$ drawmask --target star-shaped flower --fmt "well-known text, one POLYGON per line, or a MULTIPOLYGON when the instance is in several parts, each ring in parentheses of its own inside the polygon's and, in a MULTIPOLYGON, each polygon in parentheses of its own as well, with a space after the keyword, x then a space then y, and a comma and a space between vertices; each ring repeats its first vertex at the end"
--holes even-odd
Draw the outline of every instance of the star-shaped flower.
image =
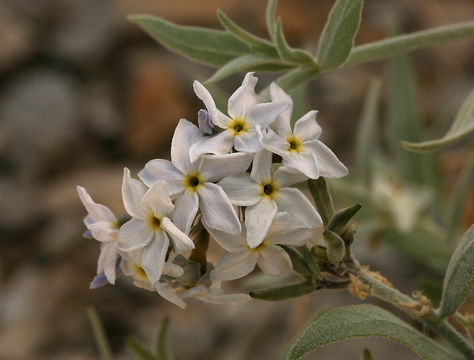
POLYGON ((210 93, 202 84, 197 81, 194 82, 194 90, 196 94, 204 103, 213 123, 224 131, 212 136, 204 138, 203 141, 192 146, 190 155, 193 162, 201 155, 207 153, 216 154, 222 154, 229 153, 233 147, 239 152, 254 153, 260 151, 262 148, 257 131, 257 128, 265 129, 275 120, 278 115, 290 105, 285 101, 277 101, 265 103, 258 103, 258 99, 254 89, 257 82, 253 72, 246 74, 241 86, 232 94, 228 101, 228 116, 218 110, 210 93))
POLYGON ((81 201, 89 214, 84 219, 85 225, 91 233, 92 237, 101 242, 101 248, 98 261, 97 274, 99 275, 103 274, 110 284, 114 284, 116 277, 116 265, 119 257, 118 248, 118 231, 119 227, 117 219, 111 210, 107 207, 101 204, 95 203, 84 187, 77 186, 77 190, 81 201))
POLYGON ((287 253, 280 247, 275 244, 296 246, 300 246, 304 245, 307 239, 312 235, 313 229, 305 228, 295 227, 289 222, 287 213, 278 213, 263 242, 257 248, 251 248, 247 243, 244 231, 242 235, 234 235, 209 229, 210 233, 215 239, 228 253, 222 256, 216 267, 211 273, 211 281, 221 281, 237 279, 249 274, 257 264, 261 270, 268 275, 273 276, 281 275, 289 272, 292 268, 291 261, 287 253))
POLYGON ((138 175, 144 183, 151 187, 157 180, 163 180, 167 182, 171 197, 176 197, 176 209, 173 215, 173 222, 188 235, 199 207, 202 214, 202 221, 209 227, 232 233, 240 233, 241 229, 236 212, 227 196, 220 186, 213 183, 228 175, 243 173, 249 167, 252 160, 252 155, 240 153, 204 156, 192 163, 189 156, 189 150, 191 146, 202 139, 202 133, 194 124, 182 118, 176 127, 171 146, 171 161, 160 159, 150 160, 138 175))
POLYGON ((325 144, 318 140, 322 130, 316 121, 317 111, 312 110, 295 122, 294 129, 291 129, 291 119, 293 103, 291 97, 287 94, 276 84, 272 83, 270 89, 271 97, 273 101, 283 101, 291 104, 290 107, 279 115, 277 121, 278 135, 273 130, 261 131, 261 140, 265 148, 270 151, 281 156, 286 167, 291 168, 302 173, 311 179, 316 179, 320 177, 337 178, 347 175, 348 171, 346 167, 338 160, 336 156, 325 144))
POLYGON ((132 216, 131 220, 124 224, 119 230, 119 248, 123 251, 131 251, 143 248, 141 265, 152 284, 156 284, 161 276, 169 246, 169 236, 172 241, 174 250, 179 253, 183 253, 195 247, 193 241, 176 226, 170 219, 175 207, 170 199, 166 183, 162 181, 157 181, 149 189, 141 182, 130 177, 130 171, 125 167, 122 188, 123 203, 128 214, 132 216))
POLYGON ((285 211, 290 215, 294 224, 312 229, 322 226, 321 218, 312 204, 301 191, 289 186, 306 180, 306 177, 298 173, 288 171, 286 167, 281 167, 273 174, 272 167, 272 153, 262 149, 255 157, 250 175, 244 174, 224 178, 219 184, 227 194, 233 205, 246 206, 245 215, 245 223, 247 231, 247 240, 250 247, 254 248, 260 245, 265 237, 278 211, 285 211))

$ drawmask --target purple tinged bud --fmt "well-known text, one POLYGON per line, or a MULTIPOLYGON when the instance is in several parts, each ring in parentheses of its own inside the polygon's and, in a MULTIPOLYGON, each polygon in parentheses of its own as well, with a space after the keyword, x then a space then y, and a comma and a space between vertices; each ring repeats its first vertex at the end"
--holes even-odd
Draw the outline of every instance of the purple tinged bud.
POLYGON ((81 235, 85 238, 89 239, 93 239, 93 238, 92 234, 90 230, 87 230, 81 235))
POLYGON ((212 130, 214 127, 214 125, 211 120, 210 115, 207 110, 201 109, 200 109, 198 113, 198 124, 200 129, 209 135, 212 134, 212 130))
POLYGON ((97 275, 96 275, 92 281, 91 282, 89 286, 90 289, 96 289, 104 286, 109 284, 109 283, 104 273, 102 273, 97 275))

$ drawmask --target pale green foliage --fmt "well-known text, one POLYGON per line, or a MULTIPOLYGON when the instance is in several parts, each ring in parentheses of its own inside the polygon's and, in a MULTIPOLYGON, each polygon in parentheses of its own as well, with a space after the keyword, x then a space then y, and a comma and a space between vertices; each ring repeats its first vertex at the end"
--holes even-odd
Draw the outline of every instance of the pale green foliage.
POLYGON ((267 5, 266 14, 266 19, 267 29, 271 39, 274 40, 275 38, 275 15, 278 2, 278 0, 269 0, 267 5))
POLYGON ((161 322, 158 332, 151 350, 150 350, 140 342, 133 338, 128 338, 126 344, 128 349, 135 359, 140 360, 172 360, 173 358, 171 350, 168 345, 169 340, 168 337, 168 330, 170 322, 168 318, 164 318, 161 322))
POLYGON ((102 324, 96 310, 92 306, 87 309, 87 314, 92 330, 96 344, 98 348, 100 355, 101 360, 112 360, 112 355, 109 343, 105 334, 105 332, 102 324))
POLYGON ((134 15, 129 17, 130 20, 136 23, 146 31, 152 37, 170 50, 196 61, 218 67, 241 55, 251 53, 250 48, 244 43, 236 39, 230 34, 224 31, 214 30, 191 26, 181 26, 155 16, 143 15, 134 15))
POLYGON ((320 38, 318 46, 317 57, 318 62, 322 70, 334 69, 338 67, 346 61, 354 44, 354 40, 361 20, 362 0, 337 0, 330 13, 328 21, 325 26, 320 38))
POLYGON ((425 360, 449 360, 460 359, 442 348, 429 338, 416 330, 409 325, 387 311, 374 305, 356 305, 354 306, 342 307, 329 311, 310 323, 308 327, 301 333, 289 351, 287 359, 292 360, 300 359, 310 352, 328 344, 349 338, 373 336, 384 337, 407 346, 425 360))
POLYGON ((470 134, 474 132, 474 88, 465 100, 456 117, 449 130, 442 138, 434 140, 421 142, 413 142, 403 141, 402 145, 409 150, 422 152, 435 150, 451 144, 460 140, 470 134))
POLYGON ((452 256, 447 269, 443 285, 443 290, 440 308, 440 316, 443 317, 454 314, 459 307, 465 302, 469 295, 474 284, 474 224, 469 229, 463 236, 452 256))
POLYGON ((373 159, 375 143, 375 136, 379 105, 380 90, 381 84, 380 80, 374 80, 371 84, 365 100, 362 114, 357 136, 357 153, 358 163, 363 183, 368 187, 370 185, 372 177, 373 159))
POLYGON ((280 58, 288 62, 303 65, 308 65, 317 68, 317 64, 315 60, 312 55, 305 51, 298 49, 294 49, 289 46, 285 38, 282 28, 281 18, 278 18, 276 25, 276 30, 275 41, 280 58))

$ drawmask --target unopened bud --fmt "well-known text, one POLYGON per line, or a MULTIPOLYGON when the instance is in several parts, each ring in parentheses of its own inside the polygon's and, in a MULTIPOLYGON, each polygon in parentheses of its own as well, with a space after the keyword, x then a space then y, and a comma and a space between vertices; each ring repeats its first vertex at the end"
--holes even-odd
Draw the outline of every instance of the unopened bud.
POLYGON ((198 113, 198 125, 201 130, 208 134, 212 134, 212 129, 214 128, 214 124, 212 122, 210 115, 207 110, 201 109, 200 109, 198 113))
POLYGON ((361 204, 356 204, 356 205, 346 208, 336 212, 329 222, 327 229, 339 235, 343 235, 352 219, 361 208, 361 204))
POLYGON ((339 235, 331 231, 327 230, 322 233, 327 244, 327 257, 329 261, 333 264, 337 264, 342 261, 345 253, 345 243, 339 235))

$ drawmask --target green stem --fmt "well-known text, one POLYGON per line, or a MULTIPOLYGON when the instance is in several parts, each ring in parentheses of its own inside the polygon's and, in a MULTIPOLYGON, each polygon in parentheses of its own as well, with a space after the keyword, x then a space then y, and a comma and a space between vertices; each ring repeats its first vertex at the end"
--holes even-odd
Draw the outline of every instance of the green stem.
MULTIPOLYGON (((414 317, 414 315, 406 308, 399 305, 402 303, 411 303, 415 301, 410 297, 402 293, 398 290, 383 283, 379 280, 374 278, 363 269, 354 261, 351 271, 361 280, 370 286, 371 294, 391 304, 414 317)), ((434 330, 443 337, 458 351, 465 355, 467 359, 474 359, 474 346, 445 320, 439 320, 437 316, 436 312, 432 311, 429 318, 415 318, 434 330)))
POLYGON ((411 51, 422 47, 439 44, 451 41, 470 37, 474 36, 474 21, 467 22, 451 25, 438 27, 431 29, 419 31, 378 41, 355 47, 352 51, 348 59, 342 67, 345 67, 388 57, 398 54, 411 51))
POLYGON ((87 315, 89 319, 93 333, 94 338, 100 354, 100 358, 103 360, 112 360, 112 353, 100 319, 98 315, 96 310, 92 307, 87 307, 87 315))

